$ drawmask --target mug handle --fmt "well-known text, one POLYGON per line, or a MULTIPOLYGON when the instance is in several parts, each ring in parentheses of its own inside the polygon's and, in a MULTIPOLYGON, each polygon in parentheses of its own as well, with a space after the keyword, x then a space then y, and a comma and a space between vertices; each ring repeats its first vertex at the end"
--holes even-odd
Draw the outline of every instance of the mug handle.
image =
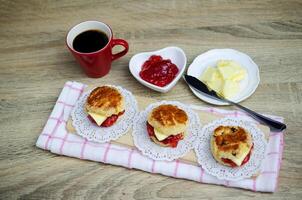
POLYGON ((123 56, 127 53, 129 49, 129 45, 128 44, 125 40, 121 39, 113 39, 112 44, 112 48, 117 45, 120 45, 124 47, 125 49, 122 51, 118 53, 112 55, 112 61, 117 59, 123 56))

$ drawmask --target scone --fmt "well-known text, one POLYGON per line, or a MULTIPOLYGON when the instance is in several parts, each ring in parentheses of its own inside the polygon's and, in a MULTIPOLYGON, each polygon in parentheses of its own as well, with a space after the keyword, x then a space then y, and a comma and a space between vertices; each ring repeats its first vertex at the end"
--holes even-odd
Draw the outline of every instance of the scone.
POLYGON ((108 86, 102 86, 94 89, 90 94, 87 99, 85 106, 85 108, 88 114, 88 118, 99 126, 104 127, 109 127, 113 125, 124 112, 125 111, 124 104, 124 98, 122 95, 116 88, 108 86))
POLYGON ((147 123, 147 129, 150 139, 157 144, 161 146, 175 148, 180 140, 184 139, 186 131, 188 124, 188 117, 186 112, 174 105, 167 104, 165 105, 161 105, 153 109, 148 116, 147 123))
POLYGON ((232 167, 238 167, 243 165, 249 161, 252 152, 253 146, 252 138, 250 134, 246 130, 241 127, 237 126, 220 126, 215 129, 211 139, 211 150, 214 158, 220 163, 227 166, 232 167))

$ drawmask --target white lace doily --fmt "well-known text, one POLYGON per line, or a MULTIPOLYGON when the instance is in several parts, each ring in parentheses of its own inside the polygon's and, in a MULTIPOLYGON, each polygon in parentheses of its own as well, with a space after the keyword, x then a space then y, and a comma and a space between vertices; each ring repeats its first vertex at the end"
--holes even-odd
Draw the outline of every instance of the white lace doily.
POLYGON ((78 134, 83 137, 90 141, 102 143, 108 142, 108 141, 117 139, 128 131, 130 127, 132 127, 134 121, 137 113, 138 113, 138 109, 136 100, 132 93, 122 87, 109 85, 108 86, 114 87, 119 90, 119 91, 123 96, 125 100, 125 113, 119 117, 116 123, 110 127, 100 127, 93 123, 87 118, 87 114, 85 110, 85 103, 87 98, 92 90, 83 94, 79 99, 71 113, 72 123, 78 134))
POLYGON ((145 155, 155 160, 162 160, 171 161, 175 159, 179 158, 186 154, 190 149, 194 148, 194 143, 198 134, 201 129, 200 121, 196 113, 195 113, 187 106, 176 101, 163 101, 152 104, 150 104, 145 110, 140 112, 136 121, 134 124, 132 134, 134 141, 135 146, 145 155), (147 127, 146 123, 148 114, 150 113, 152 109, 163 104, 171 104, 175 105, 184 110, 187 114, 189 119, 189 123, 187 131, 187 134, 183 140, 179 141, 178 145, 174 148, 168 147, 163 147, 156 144, 152 141, 149 136, 147 131, 147 127))
POLYGON ((263 160, 265 158, 266 152, 267 142, 263 134, 252 122, 243 120, 236 118, 222 118, 224 119, 217 120, 203 127, 202 132, 199 136, 196 143, 195 150, 198 160, 198 162, 206 172, 220 179, 233 181, 251 177, 259 171, 263 160), (240 167, 232 168, 221 164, 216 161, 213 156, 211 151, 210 142, 214 129, 221 125, 228 126, 239 126, 245 129, 251 134, 254 145, 251 155, 250 160, 244 165, 240 167))

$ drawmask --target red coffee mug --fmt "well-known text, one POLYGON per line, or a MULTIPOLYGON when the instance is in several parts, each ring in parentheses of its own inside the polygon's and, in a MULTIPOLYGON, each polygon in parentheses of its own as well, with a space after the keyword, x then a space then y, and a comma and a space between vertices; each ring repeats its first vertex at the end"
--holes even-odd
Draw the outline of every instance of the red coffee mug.
POLYGON ((113 34, 111 28, 106 24, 102 22, 94 21, 85 21, 71 28, 66 37, 66 42, 67 46, 76 59, 80 64, 87 75, 88 76, 94 78, 98 78, 103 76, 107 74, 110 70, 112 61, 117 59, 123 56, 127 53, 129 48, 128 44, 125 40, 119 39, 113 39, 113 34), (94 52, 89 53, 85 53, 77 51, 73 48, 73 41, 79 34, 89 30, 97 30, 101 31, 106 34, 108 38, 108 42, 106 46, 99 50, 94 52), (120 45, 124 47, 124 50, 116 54, 112 54, 112 48, 117 45, 120 45))

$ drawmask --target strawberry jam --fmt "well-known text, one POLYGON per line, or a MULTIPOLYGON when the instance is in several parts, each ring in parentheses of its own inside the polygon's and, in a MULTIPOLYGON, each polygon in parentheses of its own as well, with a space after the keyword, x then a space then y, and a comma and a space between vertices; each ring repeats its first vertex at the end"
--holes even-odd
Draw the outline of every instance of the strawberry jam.
MULTIPOLYGON (((125 111, 123 111, 121 112, 116 115, 115 114, 110 116, 111 117, 109 117, 99 126, 104 127, 109 127, 113 125, 117 120, 119 116, 123 115, 125 111)), ((94 123, 96 124, 96 123, 93 118, 89 115, 88 116, 89 120, 94 123)))
POLYGON ((150 83, 160 87, 163 87, 169 84, 176 76, 179 70, 176 65, 172 63, 170 59, 163 59, 161 56, 157 55, 151 55, 148 60, 144 62, 144 63, 139 74, 142 79, 150 83))
MULTIPOLYGON (((175 135, 171 135, 165 139, 161 141, 160 142, 173 148, 177 147, 179 141, 183 139, 183 134, 182 133, 175 135)), ((154 129, 147 121, 147 130, 148 134, 150 137, 153 136, 157 139, 155 133, 154 134, 154 129)))

